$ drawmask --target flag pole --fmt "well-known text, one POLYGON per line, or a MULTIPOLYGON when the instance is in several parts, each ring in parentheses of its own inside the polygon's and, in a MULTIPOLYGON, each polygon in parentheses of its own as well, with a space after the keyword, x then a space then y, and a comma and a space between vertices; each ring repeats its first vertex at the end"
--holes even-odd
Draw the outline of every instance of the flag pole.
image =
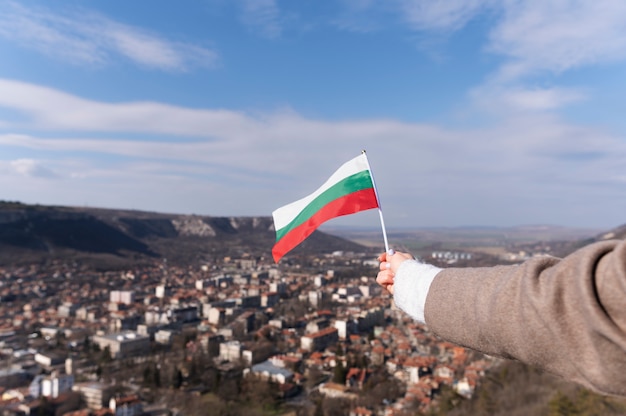
POLYGON ((362 153, 365 158, 366 163, 371 177, 374 191, 378 205, 378 209, 381 226, 383 235, 385 250, 386 253, 391 253, 388 242, 387 234, 385 225, 379 196, 378 191, 372 170, 368 161, 366 151, 362 149, 362 153))

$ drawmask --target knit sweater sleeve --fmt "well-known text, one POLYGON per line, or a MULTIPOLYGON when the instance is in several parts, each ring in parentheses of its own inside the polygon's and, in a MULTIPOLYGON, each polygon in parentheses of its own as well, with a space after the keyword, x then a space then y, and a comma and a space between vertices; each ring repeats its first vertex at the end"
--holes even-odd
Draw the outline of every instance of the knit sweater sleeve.
POLYGON ((394 278, 394 302, 396 306, 408 314, 414 319, 424 324, 424 307, 429 288, 434 278, 441 270, 441 269, 432 265, 420 262, 416 260, 408 260, 401 263, 394 278))
POLYGON ((425 305, 425 318, 429 329, 446 340, 496 356, 517 359, 568 379, 605 394, 626 395, 626 242, 605 241, 583 248, 563 259, 548 257, 532 259, 520 265, 479 268, 450 268, 439 272, 430 286, 425 305))

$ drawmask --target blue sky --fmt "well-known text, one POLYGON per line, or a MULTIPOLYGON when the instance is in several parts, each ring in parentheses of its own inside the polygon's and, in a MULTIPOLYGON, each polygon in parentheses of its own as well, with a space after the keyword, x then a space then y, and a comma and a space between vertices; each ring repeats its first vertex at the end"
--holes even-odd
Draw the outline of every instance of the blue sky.
MULTIPOLYGON (((626 223, 626 119, 623 115, 626 92, 626 1, 507 0, 451 0, 442 2, 398 0, 315 0, 95 1, 21 2, 0 0, 0 199, 31 203, 133 209, 173 213, 221 216, 269 216, 273 210, 315 191, 340 165, 366 149, 379 190, 387 227, 549 224, 607 229, 626 223)), ((333 224, 376 226, 379 219, 374 211, 334 220, 333 224)))

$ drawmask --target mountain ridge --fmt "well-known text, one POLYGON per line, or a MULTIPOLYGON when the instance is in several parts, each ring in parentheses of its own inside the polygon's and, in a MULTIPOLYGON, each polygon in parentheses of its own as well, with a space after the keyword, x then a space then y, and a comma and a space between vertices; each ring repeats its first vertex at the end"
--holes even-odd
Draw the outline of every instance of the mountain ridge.
MULTIPOLYGON (((153 262, 165 259, 172 263, 185 264, 214 261, 227 256, 249 256, 271 262, 271 249, 276 239, 271 217, 218 217, 198 215, 172 214, 143 211, 82 207, 31 205, 14 202, 0 201, 0 265, 53 261, 74 261, 120 267, 137 262, 153 262)), ((290 257, 306 254, 321 254, 339 250, 364 250, 361 245, 317 230, 304 242, 291 252, 290 257)))
MULTIPOLYGON (((125 267, 137 263, 153 263, 165 259, 173 264, 194 264, 220 261, 225 257, 252 257, 271 264, 271 249, 275 241, 275 233, 272 218, 268 216, 226 217, 186 214, 164 213, 137 210, 82 207, 31 205, 18 202, 0 201, 0 266, 57 261, 86 263, 98 267, 125 267)), ((565 227, 540 225, 511 227, 430 227, 419 230, 389 230, 394 242, 401 243, 407 239, 419 241, 440 241, 454 242, 460 238, 465 239, 473 229, 494 231, 498 233, 507 231, 549 228, 546 235, 555 234, 554 230, 563 229, 556 239, 561 241, 555 254, 562 255, 585 244, 611 238, 626 239, 626 224, 601 232, 566 236, 570 231, 565 227)), ((381 239, 380 231, 349 230, 344 227, 325 227, 315 232, 288 255, 285 260, 305 255, 320 255, 338 251, 380 252, 381 239)), ((522 234, 517 235, 518 243, 543 240, 540 233, 522 234)), ((479 242, 478 238, 494 239, 491 234, 470 237, 473 243, 479 242)))

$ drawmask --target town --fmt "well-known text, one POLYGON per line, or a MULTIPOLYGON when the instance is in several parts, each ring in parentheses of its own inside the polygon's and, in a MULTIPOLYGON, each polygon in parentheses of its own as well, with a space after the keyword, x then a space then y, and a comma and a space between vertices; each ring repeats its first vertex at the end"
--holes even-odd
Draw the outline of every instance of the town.
POLYGON ((57 263, 0 269, 0 415, 151 415, 262 414, 270 408, 275 414, 401 415, 425 412, 452 396, 470 398, 486 371, 497 362, 493 359, 437 339, 424 327, 393 306, 393 299, 374 282, 379 262, 369 253, 338 252, 301 261, 285 261, 279 265, 243 254, 240 258, 225 257, 214 264, 184 267, 169 265, 164 258, 152 265, 123 270, 96 272, 82 265, 57 263))

